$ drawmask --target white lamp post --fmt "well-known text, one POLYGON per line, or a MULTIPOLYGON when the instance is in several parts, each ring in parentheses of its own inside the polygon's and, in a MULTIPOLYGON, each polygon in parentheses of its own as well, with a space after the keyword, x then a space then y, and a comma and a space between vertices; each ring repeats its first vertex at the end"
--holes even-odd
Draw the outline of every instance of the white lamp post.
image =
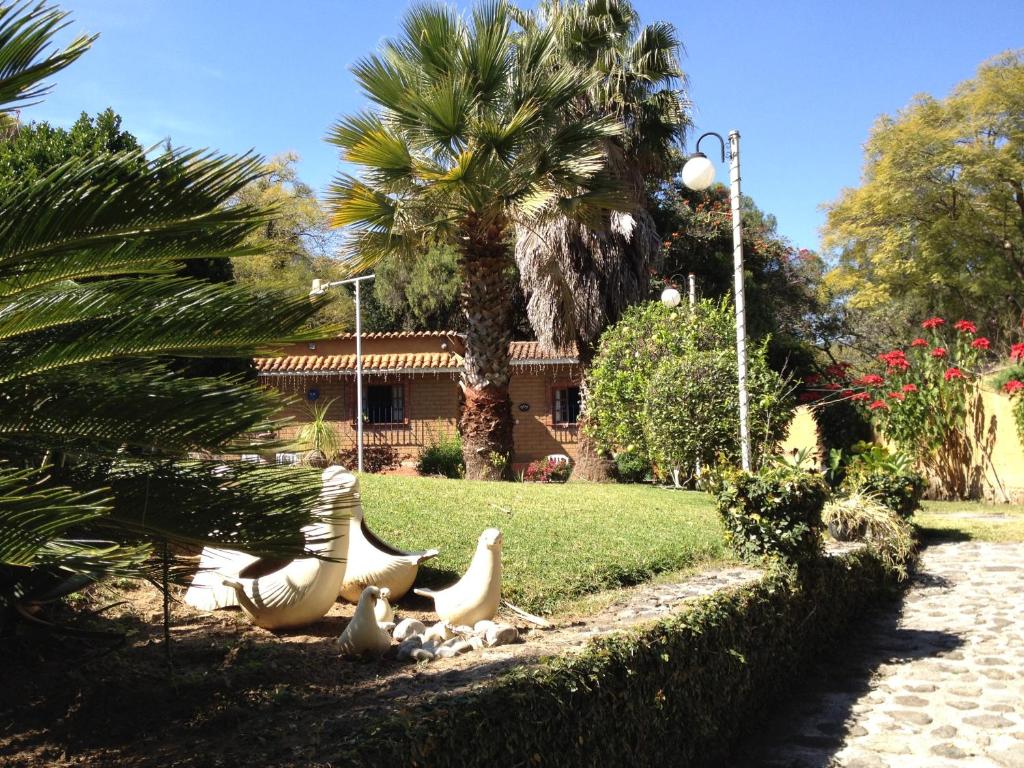
POLYGON ((323 295, 330 288, 341 285, 354 284, 355 288, 355 318, 356 326, 355 331, 356 353, 356 391, 357 471, 363 473, 363 397, 361 331, 361 306, 360 287, 362 281, 373 279, 376 275, 371 274, 343 280, 326 282, 319 279, 313 279, 309 296, 316 296, 323 295))
MULTIPOLYGON (((739 159, 739 132, 734 130, 729 133, 730 180, 734 259, 734 282, 736 325, 736 344, 738 363, 740 439, 742 468, 749 471, 751 464, 751 454, 748 418, 748 406, 743 252, 742 245, 741 201, 739 159)), ((725 162, 725 142, 718 133, 708 132, 697 138, 696 153, 688 159, 682 170, 682 181, 688 187, 696 191, 707 189, 713 183, 715 172, 714 165, 700 150, 700 141, 709 135, 719 139, 721 146, 721 161, 725 162)))
POLYGON ((678 290, 671 286, 664 289, 661 295, 661 301, 665 307, 672 309, 678 306, 681 300, 680 294, 678 290))

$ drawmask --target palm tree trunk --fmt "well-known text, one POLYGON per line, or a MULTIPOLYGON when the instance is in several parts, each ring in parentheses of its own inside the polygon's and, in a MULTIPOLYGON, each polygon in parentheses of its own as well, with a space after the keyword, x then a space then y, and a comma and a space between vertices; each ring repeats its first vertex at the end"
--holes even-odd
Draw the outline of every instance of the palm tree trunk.
POLYGON ((471 218, 464 231, 470 236, 461 246, 460 263, 464 280, 461 303, 468 322, 463 378, 465 402, 459 422, 467 479, 500 479, 508 474, 513 451, 511 402, 509 396, 509 343, 511 339, 511 307, 513 288, 510 278, 511 251, 500 225, 481 226, 471 218))
POLYGON ((608 483, 615 481, 615 463, 608 453, 600 449, 595 441, 587 435, 586 426, 587 376, 596 353, 595 345, 578 343, 578 352, 583 374, 581 383, 582 405, 578 428, 577 454, 570 481, 581 481, 601 483, 608 483))

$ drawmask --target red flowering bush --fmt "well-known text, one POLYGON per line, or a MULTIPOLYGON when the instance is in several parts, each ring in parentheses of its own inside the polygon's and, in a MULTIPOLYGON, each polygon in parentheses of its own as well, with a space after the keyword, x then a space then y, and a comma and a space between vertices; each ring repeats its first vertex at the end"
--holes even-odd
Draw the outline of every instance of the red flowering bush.
POLYGON ((866 409, 877 429, 886 437, 926 465, 953 440, 964 436, 971 387, 991 346, 988 338, 976 337, 978 327, 969 320, 960 320, 948 326, 943 318, 932 317, 920 324, 926 334, 911 341, 906 349, 898 349, 879 355, 879 360, 885 367, 885 374, 866 374, 855 382, 865 387, 864 396, 855 398, 866 409))
POLYGON ((560 462, 553 459, 544 459, 535 461, 529 464, 523 475, 523 480, 529 482, 565 482, 571 473, 571 466, 565 462, 560 462))

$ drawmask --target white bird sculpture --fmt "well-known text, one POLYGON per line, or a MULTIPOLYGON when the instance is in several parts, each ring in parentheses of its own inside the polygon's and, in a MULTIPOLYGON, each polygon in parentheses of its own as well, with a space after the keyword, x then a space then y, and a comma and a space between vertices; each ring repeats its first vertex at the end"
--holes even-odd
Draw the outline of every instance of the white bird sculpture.
POLYGON ((417 575, 419 566, 425 561, 437 556, 439 552, 436 548, 420 552, 407 552, 396 548, 384 542, 370 530, 364 518, 361 505, 357 505, 349 521, 347 563, 345 575, 339 591, 339 596, 349 602, 358 602, 364 588, 370 585, 387 588, 390 592, 391 601, 398 601, 409 591, 417 575))
POLYGON ((307 625, 323 618, 333 603, 346 569, 345 558, 349 527, 347 518, 353 504, 358 502, 358 480, 340 467, 333 466, 323 470, 322 487, 314 512, 321 520, 303 529, 311 551, 337 560, 324 560, 314 557, 285 561, 254 558, 243 553, 213 548, 204 549, 199 571, 185 597, 186 603, 204 610, 238 604, 255 625, 268 629, 282 629, 307 625))
POLYGON ((455 584, 443 590, 415 589, 416 594, 432 598, 435 605, 435 611, 443 622, 452 625, 473 625, 478 621, 492 619, 496 612, 500 601, 502 566, 501 561, 502 533, 496 528, 488 528, 480 535, 477 547, 469 567, 463 577, 455 584))
POLYGON ((351 656, 366 654, 382 655, 391 647, 391 637, 378 625, 374 610, 378 600, 387 600, 389 589, 367 586, 361 593, 354 615, 336 641, 341 645, 342 652, 346 655, 351 656))

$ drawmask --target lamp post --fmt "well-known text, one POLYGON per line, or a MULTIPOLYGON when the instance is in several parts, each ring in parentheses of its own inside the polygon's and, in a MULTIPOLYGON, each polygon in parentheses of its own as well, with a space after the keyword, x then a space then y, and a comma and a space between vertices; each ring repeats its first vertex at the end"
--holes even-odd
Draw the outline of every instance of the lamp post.
POLYGON ((357 443, 357 469, 358 473, 363 473, 363 398, 361 330, 361 305, 360 286, 363 281, 373 279, 375 275, 371 274, 343 280, 324 282, 319 279, 313 279, 309 296, 317 296, 325 294, 328 289, 336 286, 353 284, 355 295, 355 325, 356 367, 356 417, 357 443))
MULTIPOLYGON (((728 134, 729 148, 731 204, 733 239, 735 308, 736 322, 736 346, 738 362, 739 408, 741 455, 742 468, 749 472, 751 464, 751 455, 748 414, 747 369, 745 316, 744 273, 742 238, 739 145, 740 133, 734 129, 728 134)), ((707 189, 714 180, 715 170, 713 163, 700 150, 700 141, 709 136, 714 136, 721 143, 721 162, 725 161, 725 141, 718 133, 708 132, 699 137, 696 144, 696 152, 687 161, 682 170, 682 181, 688 187, 696 191, 707 189)))

